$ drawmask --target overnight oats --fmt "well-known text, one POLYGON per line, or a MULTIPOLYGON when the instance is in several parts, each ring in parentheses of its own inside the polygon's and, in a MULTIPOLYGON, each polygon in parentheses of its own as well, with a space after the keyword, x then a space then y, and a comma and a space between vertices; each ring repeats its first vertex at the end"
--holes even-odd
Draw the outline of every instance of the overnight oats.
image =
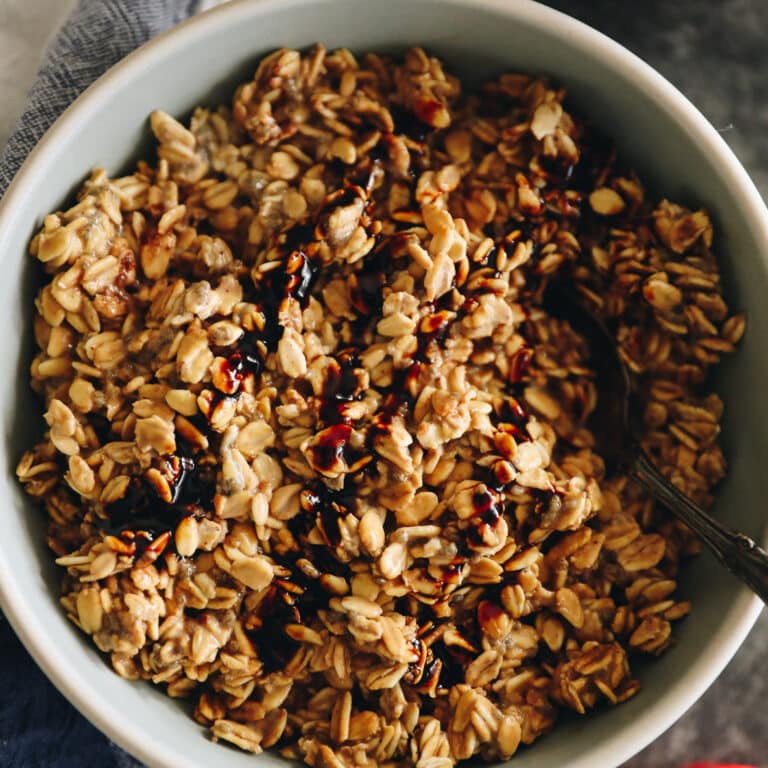
POLYGON ((528 75, 504 74, 469 94, 441 62, 414 48, 397 60, 318 47, 306 52, 280 50, 265 58, 227 106, 196 109, 186 126, 159 110, 150 116, 157 154, 121 178, 95 170, 68 211, 49 214, 30 248, 46 273, 35 302, 33 386, 42 398, 48 430, 18 466, 18 477, 49 516, 48 543, 64 571, 61 605, 122 677, 149 680, 181 699, 213 738, 257 753, 267 748, 317 767, 409 766, 447 768, 474 755, 505 759, 552 728, 559 712, 620 703, 639 691, 630 667, 636 658, 663 653, 691 604, 677 597, 677 568, 699 545, 690 533, 594 451, 587 419, 601 405, 585 339, 542 307, 542 293, 551 279, 568 280, 611 328, 643 401, 643 445, 667 478, 705 507, 726 466, 717 441, 723 404, 707 387, 708 371, 737 344, 745 325, 724 303, 707 212, 647 198, 640 180, 620 163, 599 128, 568 114, 559 86, 528 75))

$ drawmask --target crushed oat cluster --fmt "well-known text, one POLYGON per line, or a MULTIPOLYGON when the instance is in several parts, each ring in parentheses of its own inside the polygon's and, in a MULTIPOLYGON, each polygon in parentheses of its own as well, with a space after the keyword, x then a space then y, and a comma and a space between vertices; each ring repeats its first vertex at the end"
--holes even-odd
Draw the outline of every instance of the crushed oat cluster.
POLYGON ((706 389, 707 372, 744 332, 744 318, 730 314, 723 300, 708 215, 669 202, 649 203, 639 180, 618 164, 608 142, 564 110, 562 89, 527 75, 504 74, 472 94, 420 48, 397 60, 317 47, 305 53, 281 49, 264 59, 227 108, 196 109, 187 128, 162 111, 151 114, 158 156, 120 179, 95 171, 69 210, 49 215, 30 247, 48 277, 37 295, 32 383, 44 400, 48 432, 17 466, 19 479, 50 516, 49 544, 64 569, 63 608, 124 677, 149 679, 174 697, 185 697, 212 737, 257 753, 270 747, 317 768, 392 766, 448 768, 472 756, 507 758, 552 728, 559 711, 623 702, 640 688, 629 668, 634 657, 662 653, 690 604, 675 597, 678 563, 697 548, 693 536, 596 455, 586 419, 600 405, 584 339, 541 307, 541 293, 552 276, 566 276, 611 325, 645 400, 645 447, 672 482, 703 505, 725 470, 717 439, 723 403, 706 389))

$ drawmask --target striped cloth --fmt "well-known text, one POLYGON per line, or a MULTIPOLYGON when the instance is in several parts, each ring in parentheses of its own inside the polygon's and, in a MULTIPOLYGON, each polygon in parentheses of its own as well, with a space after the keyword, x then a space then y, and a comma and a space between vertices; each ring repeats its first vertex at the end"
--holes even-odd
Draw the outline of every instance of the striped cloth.
POLYGON ((16 172, 30 151, 63 110, 86 88, 110 67, 149 39, 185 19, 198 10, 201 0, 81 0, 47 51, 25 108, 0 158, 0 197, 4 193, 16 172))

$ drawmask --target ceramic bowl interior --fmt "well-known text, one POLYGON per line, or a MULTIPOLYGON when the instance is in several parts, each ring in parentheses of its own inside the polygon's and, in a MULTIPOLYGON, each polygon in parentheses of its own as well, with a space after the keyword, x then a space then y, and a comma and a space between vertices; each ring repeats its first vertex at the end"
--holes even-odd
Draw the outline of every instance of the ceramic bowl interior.
MULTIPOLYGON (((761 461, 768 453, 768 424, 760 420, 768 378, 768 301, 768 215, 757 192, 718 134, 675 89, 627 51, 579 23, 527 0, 261 0, 242 0, 199 17, 134 54, 76 102, 36 150, 5 199, 0 214, 0 250, 3 274, 0 290, 0 357, 7 362, 0 404, 5 472, 0 475, 0 588, 4 608, 18 633, 51 679, 97 726, 142 760, 156 766, 278 766, 286 763, 271 754, 255 758, 209 742, 184 707, 145 684, 128 683, 112 673, 87 640, 66 620, 57 603, 58 575, 45 548, 43 516, 27 502, 13 476, 16 460, 42 431, 39 407, 26 388, 31 351, 31 301, 38 276, 25 252, 28 241, 46 213, 62 205, 94 165, 117 173, 150 146, 146 115, 156 107, 183 117, 196 105, 228 101, 235 83, 251 74, 259 56, 278 46, 302 47, 319 40, 328 46, 393 52, 418 43, 441 57, 470 82, 506 69, 548 74, 567 86, 572 105, 595 120, 656 193, 712 210, 731 305, 749 311, 749 329, 740 352, 723 367, 717 385, 727 404, 723 442, 732 470, 720 493, 714 514, 754 536, 763 535, 768 478, 761 461)), ((643 692, 621 707, 601 710, 585 719, 567 717, 554 733, 514 757, 516 768, 604 768, 621 763, 668 727, 712 682, 736 650, 757 616, 760 604, 704 554, 684 570, 681 592, 694 601, 694 613, 676 628, 677 642, 662 658, 640 668, 643 692)))

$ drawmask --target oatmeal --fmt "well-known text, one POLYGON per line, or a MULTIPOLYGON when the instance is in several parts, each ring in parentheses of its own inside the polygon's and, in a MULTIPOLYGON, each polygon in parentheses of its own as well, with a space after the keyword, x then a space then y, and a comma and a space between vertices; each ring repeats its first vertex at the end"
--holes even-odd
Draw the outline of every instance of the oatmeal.
POLYGON ((644 446, 667 478, 704 506, 726 468, 717 440, 723 404, 706 386, 707 372, 739 341, 745 323, 724 304, 707 212, 647 199, 640 180, 621 166, 595 129, 566 112, 561 88, 527 75, 503 74, 474 94, 419 48, 397 61, 317 48, 304 53, 281 49, 262 60, 253 79, 237 88, 231 106, 196 110, 187 127, 161 111, 151 115, 158 156, 118 179, 95 170, 68 211, 48 215, 30 250, 47 274, 35 302, 33 385, 44 401, 47 433, 20 461, 17 475, 50 516, 48 543, 64 570, 62 606, 124 678, 149 680, 182 698, 214 738, 256 753, 269 748, 318 768, 389 766, 448 768, 474 755, 503 760, 551 729, 560 711, 620 703, 638 692, 632 660, 663 652, 690 604, 677 596, 677 568, 698 546, 691 533, 596 454, 587 419, 600 405, 585 339, 542 307, 542 292, 552 277, 569 280, 610 326, 644 401, 644 446))

